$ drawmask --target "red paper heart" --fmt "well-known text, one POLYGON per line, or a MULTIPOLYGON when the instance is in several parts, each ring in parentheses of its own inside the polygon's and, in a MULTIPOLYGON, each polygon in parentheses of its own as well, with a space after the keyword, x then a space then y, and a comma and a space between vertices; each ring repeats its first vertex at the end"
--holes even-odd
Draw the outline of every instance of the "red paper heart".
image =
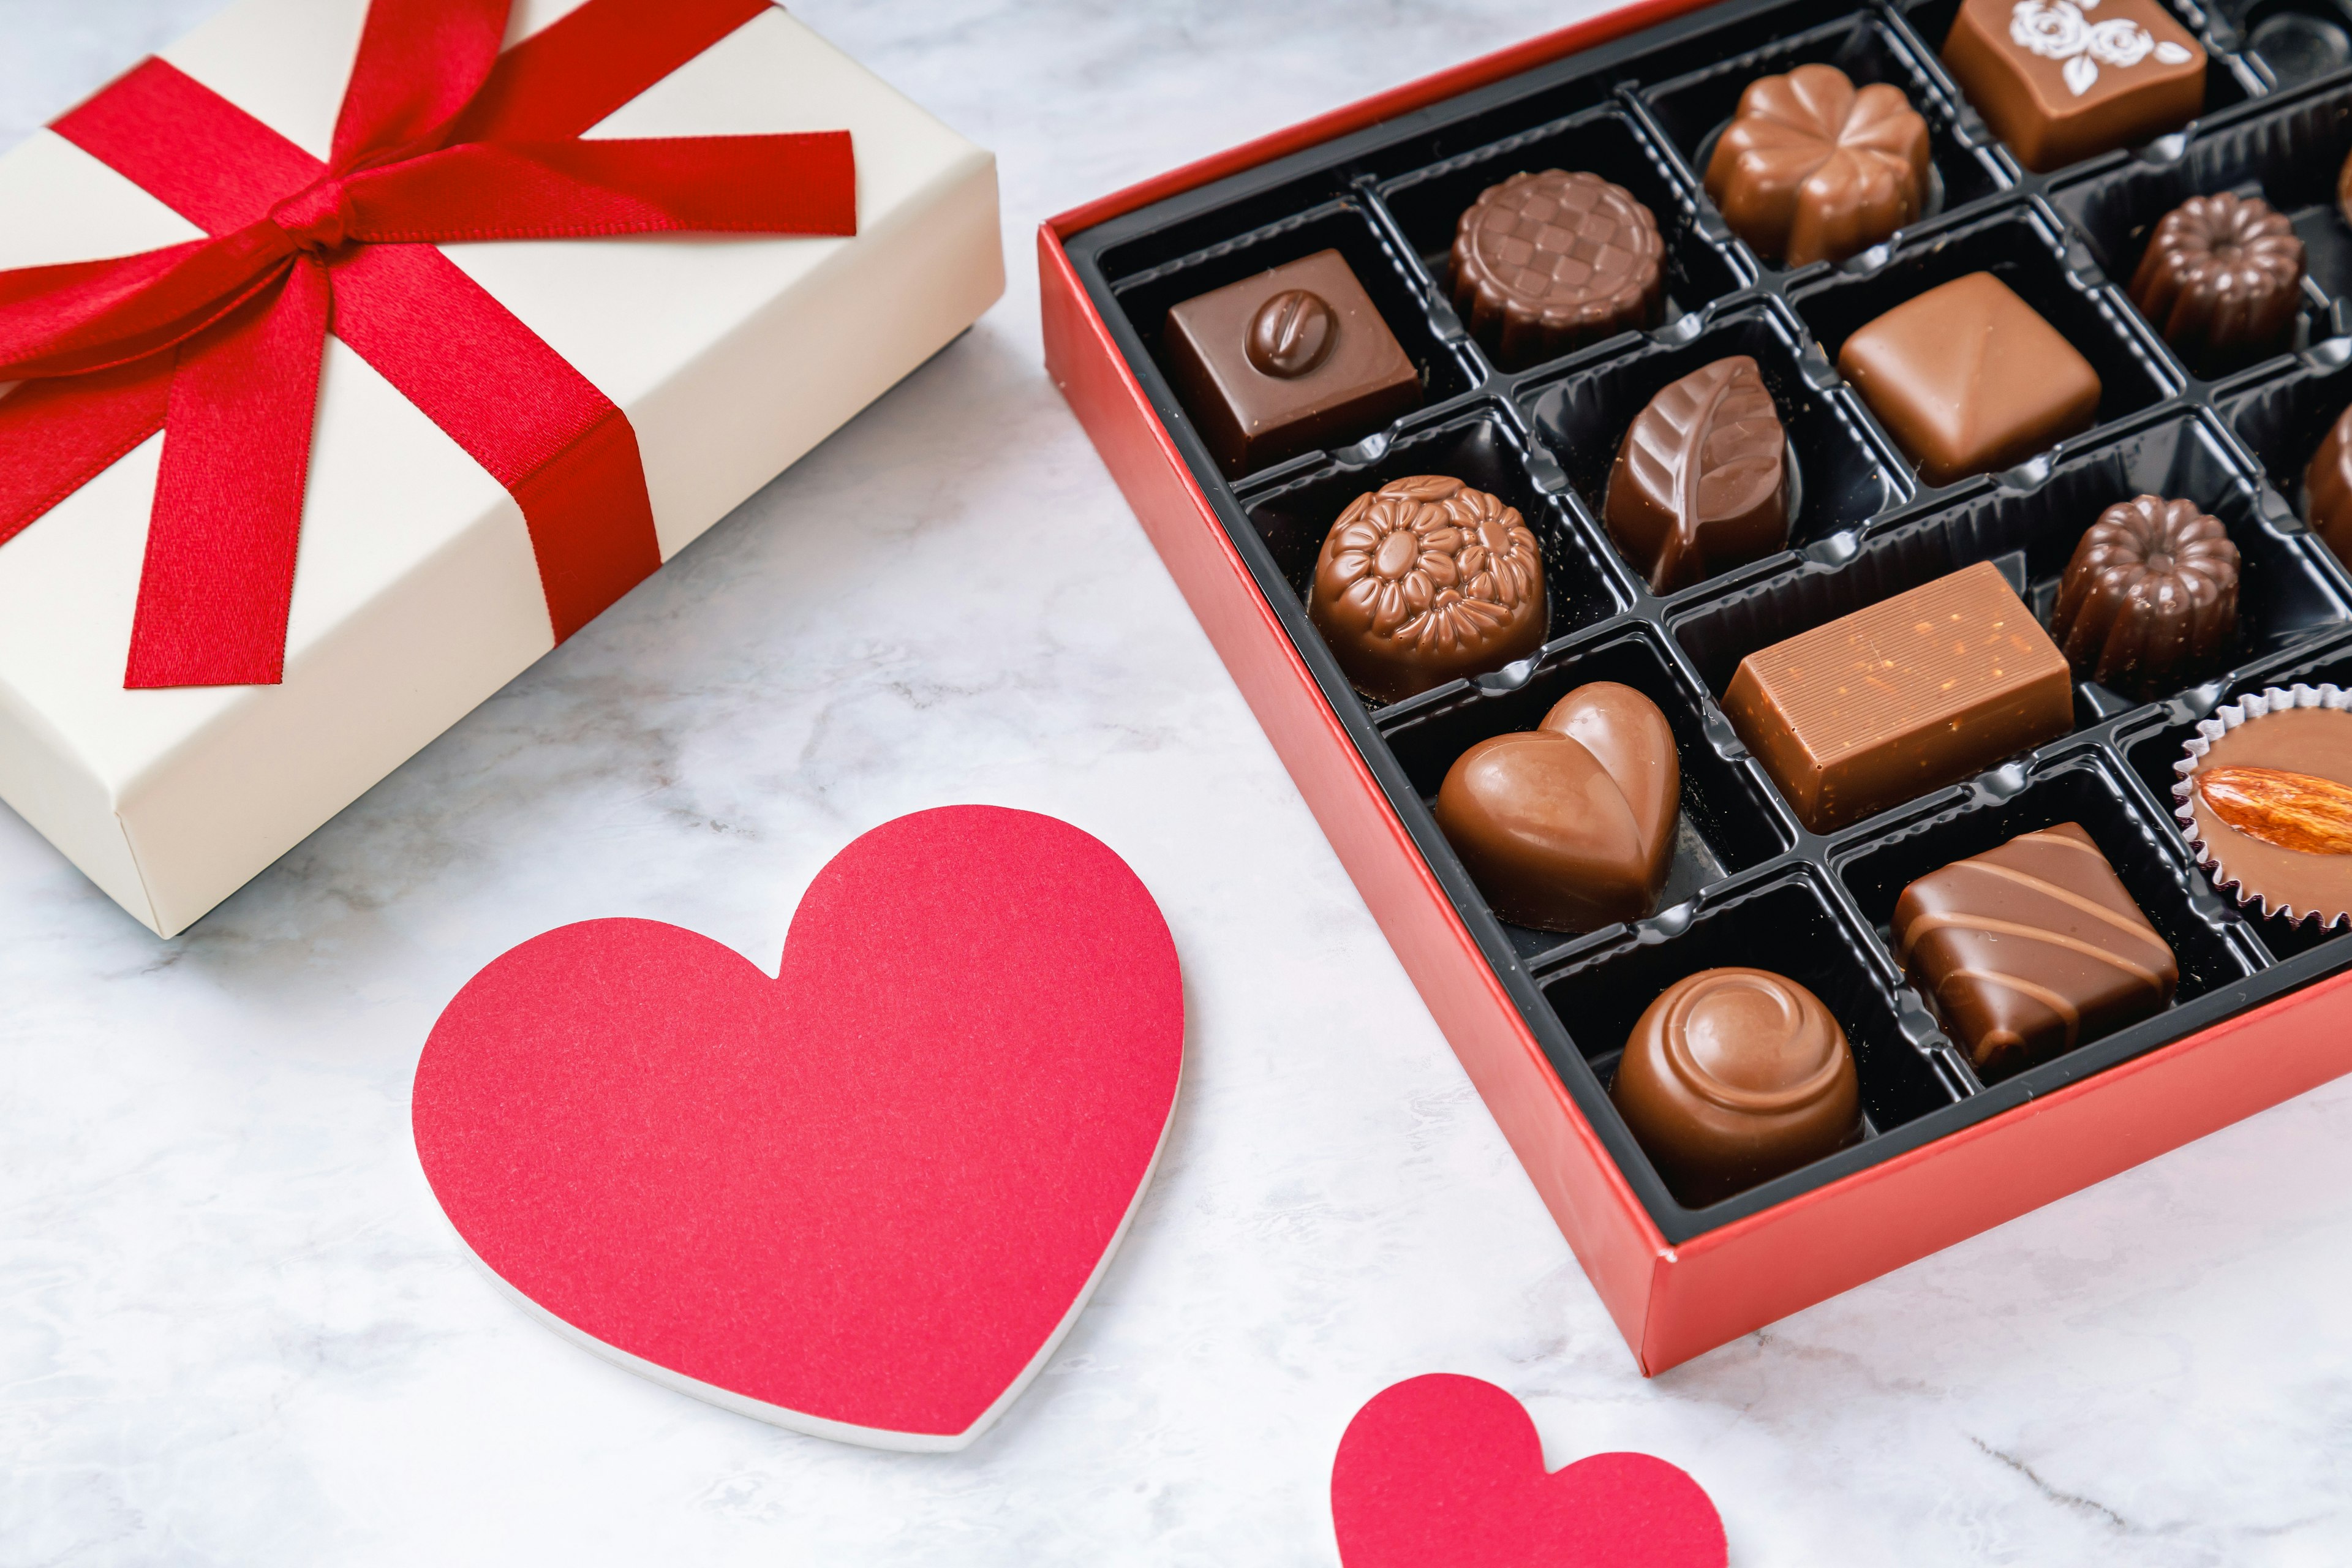
POLYGON ((600 920, 558 929, 514 948, 469 981, 437 1020, 416 1071, 412 1123, 424 1172, 460 1237, 493 1274, 553 1325, 630 1368, 731 1407, 802 1430, 898 1447, 957 1448, 986 1428, 1069 1328, 1141 1198, 1172 1110, 1181 1058, 1182 997, 1174 946, 1150 895, 1114 852, 1068 824, 1026 812, 968 805, 906 816, 859 837, 820 871, 793 916, 777 979, 703 936, 650 921, 600 920))
POLYGON ((1681 1469, 1647 1455, 1620 1452, 1592 1456, 1547 1474, 1536 1426, 1511 1394, 1476 1378, 1434 1373, 1391 1385, 1360 1410, 1341 1439, 1332 1475, 1332 1513, 1345 1568, 1725 1568, 1727 1545, 1717 1514, 1703 1489, 1681 1469))

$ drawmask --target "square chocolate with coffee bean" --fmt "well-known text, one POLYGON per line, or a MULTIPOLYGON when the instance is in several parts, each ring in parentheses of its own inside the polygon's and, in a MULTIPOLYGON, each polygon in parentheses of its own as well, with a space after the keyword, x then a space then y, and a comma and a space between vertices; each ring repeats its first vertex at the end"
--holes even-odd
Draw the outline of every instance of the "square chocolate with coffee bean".
POLYGON ((1225 474, 1236 477, 1310 450, 1358 441, 1421 405, 1423 391, 1419 373, 1339 251, 1328 249, 1181 302, 1170 309, 1165 330, 1166 358, 1179 395, 1225 474))

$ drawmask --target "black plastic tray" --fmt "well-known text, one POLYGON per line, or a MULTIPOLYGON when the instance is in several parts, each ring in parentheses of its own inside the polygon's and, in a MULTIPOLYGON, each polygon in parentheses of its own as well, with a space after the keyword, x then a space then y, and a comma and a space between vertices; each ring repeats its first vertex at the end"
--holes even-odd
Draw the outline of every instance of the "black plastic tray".
POLYGON ((1826 9, 1816 0, 1734 0, 1123 216, 1067 242, 1078 275, 1297 648, 1557 1070, 1668 1240, 1675 1243, 1944 1135, 2352 964, 2352 938, 2243 915, 2201 877, 2170 819, 2171 765, 2198 721, 2235 692, 2298 680, 2352 682, 2352 574, 2300 521, 2301 470, 2352 389, 2352 231, 2334 211, 2334 174, 2352 147, 2352 0, 2171 7, 2208 47, 2207 112, 2181 133, 2038 176, 2022 171, 1955 89, 1936 56, 1958 0, 1826 9), (1994 560, 2042 614, 2076 539, 2103 506, 2144 491, 2195 500, 2223 521, 2244 555, 2241 630, 2225 674, 2150 703, 2081 683, 2073 733, 1981 775, 1825 837, 1805 831, 1717 706, 1738 660, 1756 648, 1978 560, 1994 560), (2168 1010, 1989 1085, 1902 978, 1885 928, 1909 879, 2023 832, 2065 820, 2085 827, 2179 958, 2182 983, 2168 1010), (1682 829, 1659 914, 1572 939, 1498 922, 1434 824, 1428 805, 1453 758, 1481 737, 1530 726, 1570 688, 1603 678, 1644 690, 1672 722, 1683 760, 1682 829), (1866 1136, 1832 1156, 1699 1211, 1673 1199, 1614 1110, 1605 1089, 1633 1021, 1665 984, 1727 962, 1779 969, 1821 994, 1856 1047, 1866 1136), (1518 507, 1544 543, 1551 638, 1527 662, 1384 706, 1354 693, 1303 611, 1307 575, 1323 536, 1346 501, 1391 476, 1450 473, 1518 507), (1163 316, 1173 303, 1329 246, 1341 250, 1424 375, 1425 405, 1376 435, 1227 481, 1202 445, 1157 360, 1163 316), (1846 333, 1924 289, 1977 268, 1994 269, 2086 354, 2105 384, 2097 426, 2015 471, 1925 485, 1832 364, 1846 333), (1777 270, 1736 239, 1705 196, 1695 163, 1750 79, 1814 60, 1901 87, 1930 123, 1938 200, 1921 222, 1848 263, 1777 270), (1556 166, 1601 173, 1651 206, 1667 243, 1665 321, 1515 374, 1499 372, 1465 331, 1442 286, 1454 218, 1484 187, 1516 172, 1556 166), (1626 565, 1598 519, 1608 468, 1628 422, 1655 390, 1697 365, 1733 352, 1756 356, 1789 429, 1802 492, 1789 550, 1661 599, 1626 565), (2216 383, 2198 378, 2137 313, 2122 290, 2154 221, 2189 194, 2257 190, 2292 216, 2310 252, 2305 306, 2293 349, 2216 383), (2325 66, 2331 27, 2347 40, 2342 68, 2325 66))

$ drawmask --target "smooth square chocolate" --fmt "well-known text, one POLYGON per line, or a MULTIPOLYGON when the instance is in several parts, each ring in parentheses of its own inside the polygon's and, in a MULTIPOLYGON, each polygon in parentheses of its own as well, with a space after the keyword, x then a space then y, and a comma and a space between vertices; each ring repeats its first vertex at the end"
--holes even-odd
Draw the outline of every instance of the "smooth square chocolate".
POLYGON ((2028 169, 2045 173, 2096 153, 2145 142, 2184 125, 2202 110, 2207 57, 2200 45, 2157 0, 1964 0, 1943 45, 1943 60, 1979 113, 2028 169))
POLYGON ((1929 996, 1985 1076, 2003 1076, 2151 1016, 2168 1005, 2179 980, 2176 955, 2138 907, 2086 831, 2067 822, 2020 836, 1982 854, 1949 864, 1906 887, 1893 914, 1892 931, 1910 984, 1929 996))
POLYGON ((1373 432, 1422 403, 1420 374, 1339 250, 1328 249, 1173 306, 1163 334, 1166 360, 1177 392, 1226 475, 1234 478, 1317 447, 1348 444, 1373 432))
POLYGON ((1991 273, 1977 271, 1929 290, 1866 323, 1849 337, 1838 355, 1838 369, 1858 390, 1929 484, 1946 485, 1967 476, 2006 468, 2093 425, 2101 395, 2101 379, 2086 359, 2014 291, 1991 273))

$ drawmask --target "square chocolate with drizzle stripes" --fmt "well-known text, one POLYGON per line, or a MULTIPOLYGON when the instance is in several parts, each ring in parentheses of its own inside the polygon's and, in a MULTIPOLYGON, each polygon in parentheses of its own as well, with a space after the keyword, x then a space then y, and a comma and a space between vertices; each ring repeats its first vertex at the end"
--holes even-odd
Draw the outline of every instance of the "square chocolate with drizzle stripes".
POLYGON ((1952 863, 1909 884, 1898 900, 1891 921, 1897 951, 1912 984, 1930 997, 1986 1078, 2001 1077, 2158 1013, 2168 1004, 2179 980, 2176 954, 2146 918, 2087 831, 2069 822, 2020 836, 1982 854, 1952 863))

